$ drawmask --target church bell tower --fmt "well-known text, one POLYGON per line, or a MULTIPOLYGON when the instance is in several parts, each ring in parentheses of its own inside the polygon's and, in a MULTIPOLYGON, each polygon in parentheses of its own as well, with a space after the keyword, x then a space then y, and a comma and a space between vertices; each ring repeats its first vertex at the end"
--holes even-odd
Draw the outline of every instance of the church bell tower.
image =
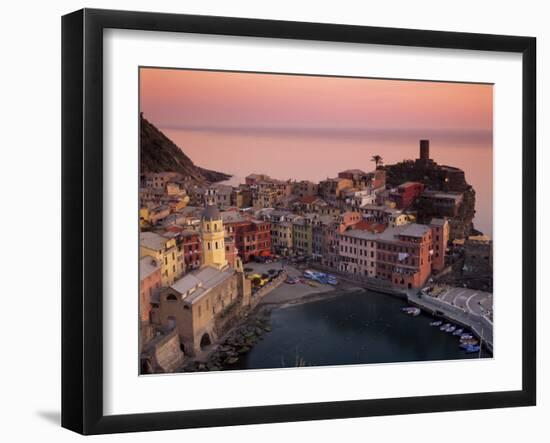
POLYGON ((202 259, 201 267, 212 266, 221 269, 225 269, 228 265, 225 255, 225 245, 224 241, 225 235, 222 218, 217 207, 213 205, 207 205, 203 213, 201 220, 202 259))

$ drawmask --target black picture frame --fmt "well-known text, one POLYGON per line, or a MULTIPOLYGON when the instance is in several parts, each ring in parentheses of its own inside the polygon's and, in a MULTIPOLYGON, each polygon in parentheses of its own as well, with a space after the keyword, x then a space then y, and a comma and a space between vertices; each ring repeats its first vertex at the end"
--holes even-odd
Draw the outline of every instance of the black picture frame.
POLYGON ((83 434, 95 434, 310 420, 524 406, 536 405, 536 92, 536 38, 527 37, 416 30, 207 16, 83 9, 64 16, 62 20, 62 426, 83 434), (308 40, 509 52, 522 54, 523 81, 522 114, 523 256, 522 281, 522 389, 514 391, 295 404, 105 416, 103 410, 103 304, 102 295, 103 273, 103 147, 103 31, 109 28, 308 40))

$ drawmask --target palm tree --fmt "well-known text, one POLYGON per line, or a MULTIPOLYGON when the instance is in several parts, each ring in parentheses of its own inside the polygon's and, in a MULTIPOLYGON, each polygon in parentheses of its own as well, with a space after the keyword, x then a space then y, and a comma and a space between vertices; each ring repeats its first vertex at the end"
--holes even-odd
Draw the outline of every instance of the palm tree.
POLYGON ((376 166, 377 169, 378 167, 378 166, 382 164, 382 160, 383 160, 381 156, 377 154, 375 155, 373 155, 371 161, 374 161, 376 166))

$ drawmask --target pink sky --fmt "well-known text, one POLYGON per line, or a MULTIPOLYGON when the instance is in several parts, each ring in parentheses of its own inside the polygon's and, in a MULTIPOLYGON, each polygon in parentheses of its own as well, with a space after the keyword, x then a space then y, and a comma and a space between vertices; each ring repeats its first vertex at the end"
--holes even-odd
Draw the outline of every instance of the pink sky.
POLYGON ((418 156, 418 139, 430 138, 431 157, 437 162, 463 168, 467 179, 477 191, 475 226, 492 235, 492 85, 447 83, 285 75, 235 73, 148 68, 141 70, 140 94, 141 108, 146 118, 166 134, 199 166, 230 173, 236 181, 253 172, 266 173, 277 178, 307 179, 317 181, 349 168, 359 168, 367 171, 375 167, 371 160, 373 154, 380 154, 387 164, 418 156))
POLYGON ((492 131, 492 85, 470 84, 306 76, 142 68, 140 87, 141 108, 146 118, 158 127, 185 128, 214 128, 337 129, 424 129, 428 128, 444 130, 492 131))

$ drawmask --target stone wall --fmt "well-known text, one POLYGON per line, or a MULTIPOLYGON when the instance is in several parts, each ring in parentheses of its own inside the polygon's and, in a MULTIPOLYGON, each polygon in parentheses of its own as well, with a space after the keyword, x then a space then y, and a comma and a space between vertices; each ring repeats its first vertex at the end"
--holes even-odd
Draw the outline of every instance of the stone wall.
POLYGON ((176 329, 174 329, 156 337, 147 343, 141 357, 142 363, 141 367, 147 366, 152 373, 163 373, 176 371, 184 362, 184 355, 181 350, 179 336, 176 329))
POLYGON ((279 276, 274 279, 263 287, 258 291, 251 297, 250 306, 251 310, 255 308, 265 295, 266 295, 281 284, 287 277, 287 273, 283 271, 279 275, 279 276))

